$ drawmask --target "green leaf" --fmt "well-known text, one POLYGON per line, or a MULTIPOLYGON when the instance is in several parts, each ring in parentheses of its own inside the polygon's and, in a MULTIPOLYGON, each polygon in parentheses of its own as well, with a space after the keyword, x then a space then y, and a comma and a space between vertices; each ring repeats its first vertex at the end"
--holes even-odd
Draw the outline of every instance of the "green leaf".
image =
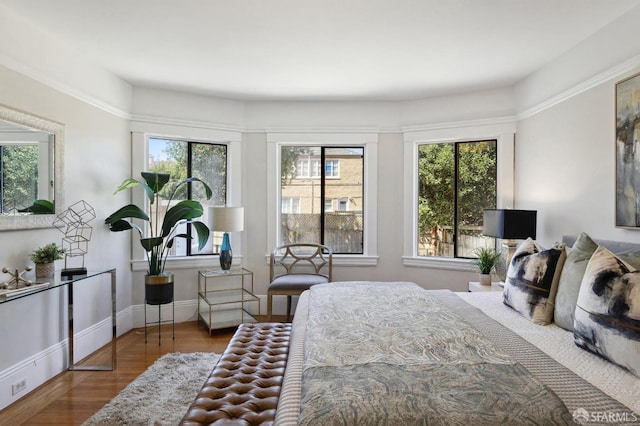
POLYGON ((106 218, 105 221, 106 224, 112 224, 122 219, 127 218, 136 218, 144 220, 149 222, 149 217, 142 209, 132 203, 121 208, 106 218))
POLYGON ((198 246, 198 250, 202 250, 206 244, 208 240, 210 232, 209 228, 203 223, 199 221, 193 221, 192 224, 197 233, 199 242, 198 246))
POLYGON ((195 177, 190 177, 192 178, 186 178, 181 181, 180 184, 184 184, 192 182, 201 182, 205 190, 206 198, 207 200, 211 198, 212 194, 212 190, 211 189, 205 182, 200 179, 195 177))
POLYGON ((108 224, 109 226, 109 230, 113 232, 117 232, 127 230, 133 229, 133 225, 129 222, 125 220, 120 219, 108 224))
POLYGON ((18 210, 20 212, 31 212, 35 214, 54 214, 54 205, 50 200, 38 199, 40 200, 35 200, 33 204, 27 208, 18 210))
POLYGON ((129 189, 142 184, 141 182, 135 179, 129 178, 128 177, 114 192, 114 194, 124 190, 129 189))
POLYGON ((200 202, 193 200, 183 200, 168 210, 165 215, 162 226, 162 237, 169 236, 175 225, 182 220, 186 220, 200 217, 203 213, 203 208, 200 202))
POLYGON ((168 183, 170 179, 170 173, 146 172, 141 172, 141 175, 149 187, 153 192, 155 194, 159 193, 162 189, 166 183, 168 183))
POLYGON ((150 237, 148 238, 141 238, 140 241, 143 248, 148 252, 152 251, 153 249, 154 248, 162 245, 164 239, 161 237, 150 237))

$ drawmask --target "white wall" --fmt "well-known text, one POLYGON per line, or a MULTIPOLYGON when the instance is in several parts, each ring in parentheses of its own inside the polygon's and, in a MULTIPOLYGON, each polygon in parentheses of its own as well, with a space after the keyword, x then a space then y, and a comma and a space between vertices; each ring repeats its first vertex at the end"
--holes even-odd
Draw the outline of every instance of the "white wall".
POLYGON ((640 241, 640 233, 614 227, 615 208, 615 156, 614 81, 608 81, 519 122, 516 146, 516 180, 517 208, 538 209, 538 239, 548 245, 561 238, 563 234, 576 235, 584 231, 594 238, 636 242, 640 241))
MULTIPOLYGON (((125 203, 125 196, 112 196, 113 191, 124 178, 129 176, 130 166, 128 122, 6 68, 0 65, 0 102, 5 105, 32 113, 65 124, 65 197, 67 206, 83 199, 95 208, 97 216, 90 224, 94 229, 85 263, 90 270, 118 268, 117 309, 121 314, 119 332, 125 331, 131 328, 131 320, 126 314, 131 305, 131 274, 129 266, 128 240, 123 236, 109 233, 104 226, 105 214, 116 201, 125 203)), ((26 376, 29 391, 61 370, 66 364, 66 342, 68 326, 66 322, 66 294, 58 289, 0 305, 0 339, 2 346, 0 353, 0 408, 12 401, 10 384, 26 376)), ((28 254, 39 246, 51 242, 61 244, 62 234, 55 228, 0 232, 0 267, 22 270, 26 265, 32 265, 28 254)), ((109 317, 111 311, 109 282, 96 281, 79 284, 75 293, 75 331, 80 332, 96 325, 109 317)), ((107 342, 109 337, 108 326, 86 338, 77 340, 75 350, 79 359, 107 342)), ((62 261, 58 261, 58 268, 62 268, 62 261)))
MULTIPOLYGON (((0 8, 0 102, 65 124, 66 134, 66 203, 84 199, 96 208, 97 216, 86 262, 89 269, 118 268, 119 333, 140 324, 142 271, 131 272, 131 242, 129 233, 110 234, 102 225, 105 215, 128 200, 128 193, 112 195, 114 189, 132 170, 129 130, 178 133, 213 138, 230 133, 238 136, 241 175, 233 181, 241 190, 241 202, 246 208, 246 229, 241 235, 243 265, 255 272, 256 294, 265 295, 267 282, 268 222, 264 206, 268 203, 267 140, 269 134, 347 132, 377 136, 377 261, 375 266, 336 266, 336 280, 412 280, 427 288, 464 289, 474 272, 405 266, 402 261, 404 218, 403 142, 405 133, 446 130, 454 138, 456 129, 495 123, 516 124, 516 166, 515 207, 539 210, 539 239, 548 245, 563 235, 585 231, 598 238, 638 241, 640 233, 613 228, 614 188, 614 124, 613 83, 638 68, 639 47, 631 41, 640 39, 639 8, 607 27, 602 32, 513 87, 406 102, 242 102, 146 88, 132 88, 109 73, 79 59, 73 50, 38 32, 0 8)), ((51 292, 0 306, 0 340, 9 351, 0 351, 0 408, 13 400, 7 392, 14 381, 28 375, 29 389, 62 370, 65 360, 59 341, 66 336, 63 293, 51 292)), ((44 243, 61 239, 56 229, 0 232, 0 266, 18 267, 26 262, 29 251, 44 243)), ((108 311, 108 293, 85 286, 78 296, 77 330, 84 331, 100 325, 108 311)), ((194 317, 198 262, 179 271, 180 288, 176 292, 181 318, 194 317)), ((90 332, 78 352, 89 352, 97 343, 90 332)))
POLYGON ((631 230, 615 228, 615 83, 640 71, 640 45, 633 41, 640 39, 640 27, 636 24, 640 18, 640 8, 635 8, 597 33, 514 87, 516 105, 519 115, 516 142, 516 208, 538 209, 538 239, 548 246, 565 234, 576 235, 584 231, 594 238, 636 242, 640 242, 640 232, 631 230))

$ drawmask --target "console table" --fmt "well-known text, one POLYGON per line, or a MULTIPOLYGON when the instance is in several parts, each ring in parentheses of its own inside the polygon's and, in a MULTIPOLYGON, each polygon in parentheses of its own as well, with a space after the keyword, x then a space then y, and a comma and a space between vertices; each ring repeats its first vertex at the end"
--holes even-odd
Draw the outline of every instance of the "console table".
POLYGON ((5 294, 0 297, 0 304, 7 303, 57 288, 67 287, 68 319, 69 324, 68 351, 68 370, 87 370, 94 371, 98 370, 109 371, 115 370, 116 366, 116 268, 102 271, 89 271, 85 274, 69 278, 60 276, 60 271, 56 272, 55 277, 45 278, 39 280, 49 280, 49 284, 37 284, 23 291, 5 294), (111 365, 98 366, 78 365, 74 363, 74 339, 73 316, 73 289, 76 284, 104 274, 110 274, 111 282, 112 333, 111 346, 111 365))

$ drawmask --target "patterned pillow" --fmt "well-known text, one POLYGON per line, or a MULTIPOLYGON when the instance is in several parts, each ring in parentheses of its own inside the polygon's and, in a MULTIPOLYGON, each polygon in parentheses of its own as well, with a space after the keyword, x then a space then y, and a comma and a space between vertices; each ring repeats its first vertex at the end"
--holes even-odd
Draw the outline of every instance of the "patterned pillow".
POLYGON ((581 233, 567 254, 565 262, 562 268, 555 300, 554 317, 554 322, 559 326, 569 331, 573 331, 574 314, 581 283, 588 263, 592 255, 598 247, 598 244, 591 239, 586 233, 581 233))
POLYGON ((593 255, 586 269, 578 298, 574 324, 574 341, 580 347, 596 354, 626 369, 640 378, 640 272, 603 247, 599 247, 593 255))
POLYGON ((520 245, 514 254, 509 266, 503 293, 503 300, 505 304, 536 324, 547 324, 552 321, 554 309, 554 302, 561 270, 566 256, 565 244, 558 244, 551 248, 546 250, 539 246, 530 237, 520 245))

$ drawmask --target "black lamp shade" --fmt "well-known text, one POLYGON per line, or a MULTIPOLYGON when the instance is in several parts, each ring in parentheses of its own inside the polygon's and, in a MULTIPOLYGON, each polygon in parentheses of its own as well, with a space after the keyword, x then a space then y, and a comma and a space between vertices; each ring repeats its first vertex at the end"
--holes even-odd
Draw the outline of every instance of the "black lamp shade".
POLYGON ((485 209, 483 216, 483 235, 503 239, 525 239, 529 237, 536 239, 536 218, 537 212, 532 210, 489 209, 485 209))

